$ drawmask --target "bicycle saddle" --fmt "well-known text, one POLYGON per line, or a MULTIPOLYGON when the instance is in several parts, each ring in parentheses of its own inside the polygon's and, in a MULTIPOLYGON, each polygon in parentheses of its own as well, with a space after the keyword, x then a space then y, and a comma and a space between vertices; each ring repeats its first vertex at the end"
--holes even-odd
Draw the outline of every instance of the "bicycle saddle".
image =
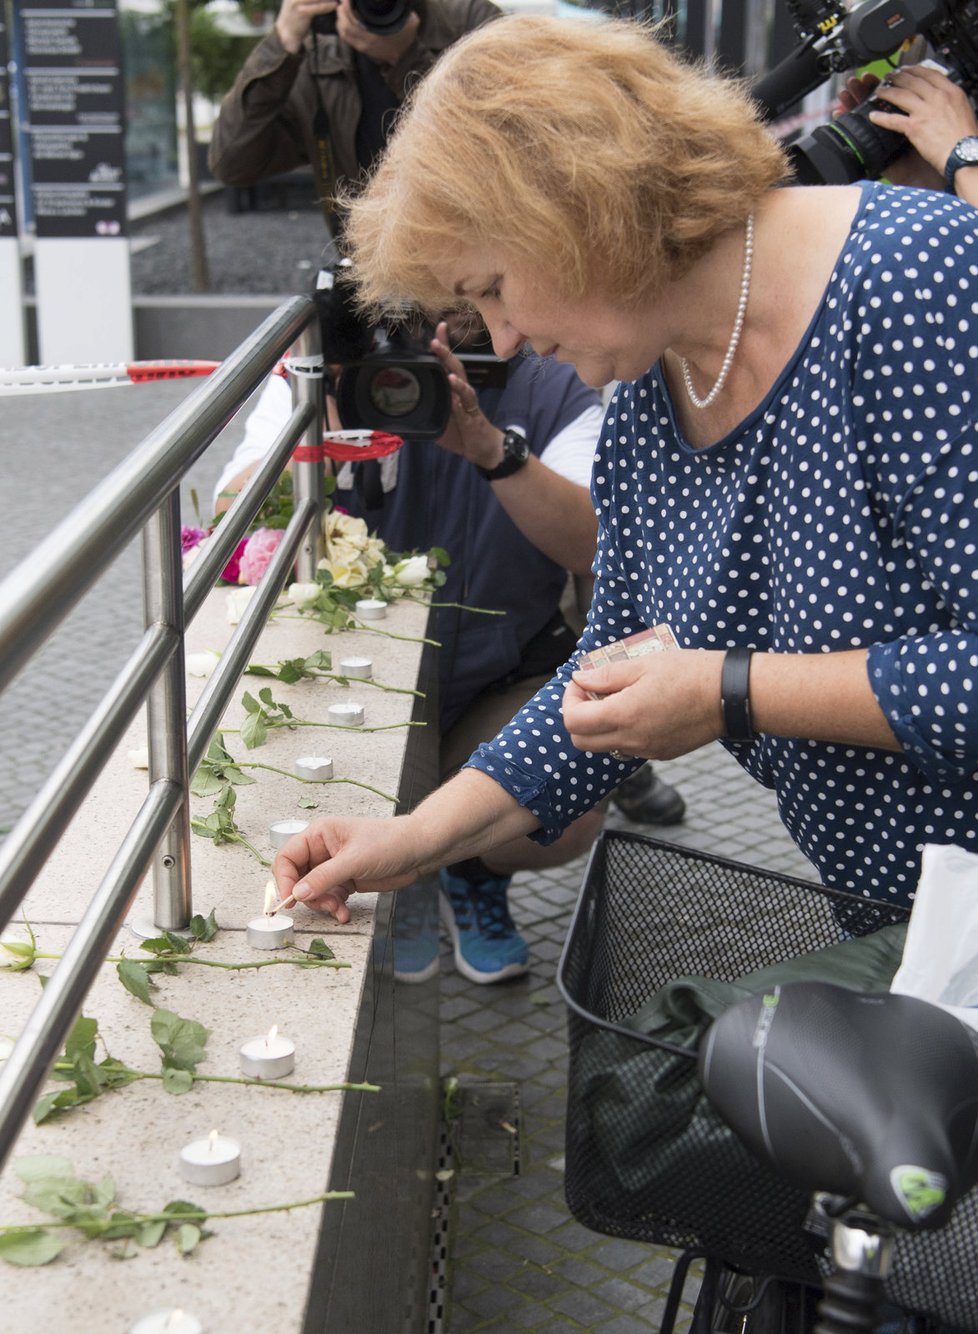
POLYGON ((699 1050, 699 1072, 708 1099, 745 1144, 784 1179, 808 1192, 823 1191, 862 1203, 882 1219, 904 1228, 929 1228, 943 1225, 957 1200, 978 1181, 978 1054, 965 1027, 953 1016, 926 1001, 900 995, 859 993, 821 982, 788 983, 733 1006, 712 1024, 699 1050))

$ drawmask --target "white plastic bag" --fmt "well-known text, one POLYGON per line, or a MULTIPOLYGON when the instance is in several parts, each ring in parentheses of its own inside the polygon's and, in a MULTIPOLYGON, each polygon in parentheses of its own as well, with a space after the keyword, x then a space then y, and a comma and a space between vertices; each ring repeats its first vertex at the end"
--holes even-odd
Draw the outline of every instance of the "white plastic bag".
POLYGON ((892 981, 891 992, 914 996, 937 1004, 978 1031, 978 856, 955 845, 927 845, 923 849, 921 872, 910 917, 902 962, 892 981))

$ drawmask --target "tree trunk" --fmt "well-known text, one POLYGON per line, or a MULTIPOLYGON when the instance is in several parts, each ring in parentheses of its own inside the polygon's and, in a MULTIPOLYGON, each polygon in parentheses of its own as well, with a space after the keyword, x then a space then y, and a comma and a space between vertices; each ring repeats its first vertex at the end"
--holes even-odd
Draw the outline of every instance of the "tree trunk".
POLYGON ((197 148, 193 104, 193 86, 191 53, 189 0, 175 0, 175 14, 178 76, 183 100, 188 169, 188 212, 193 269, 193 288, 195 292, 207 292, 210 286, 198 175, 197 148))

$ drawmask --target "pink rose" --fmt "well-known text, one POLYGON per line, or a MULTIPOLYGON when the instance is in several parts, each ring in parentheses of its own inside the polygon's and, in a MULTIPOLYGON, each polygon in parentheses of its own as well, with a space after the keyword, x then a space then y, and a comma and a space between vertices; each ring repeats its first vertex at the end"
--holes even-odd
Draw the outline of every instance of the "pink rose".
POLYGON ((181 551, 183 555, 195 548, 209 535, 207 531, 200 528, 182 526, 181 531, 181 551))
POLYGON ((241 555, 238 577, 239 584, 248 585, 255 585, 260 581, 266 570, 270 561, 283 537, 283 530, 262 528, 250 535, 241 555))
POLYGON ((231 556, 220 577, 223 582, 234 584, 239 583, 240 561, 248 542, 248 536, 240 540, 231 556))

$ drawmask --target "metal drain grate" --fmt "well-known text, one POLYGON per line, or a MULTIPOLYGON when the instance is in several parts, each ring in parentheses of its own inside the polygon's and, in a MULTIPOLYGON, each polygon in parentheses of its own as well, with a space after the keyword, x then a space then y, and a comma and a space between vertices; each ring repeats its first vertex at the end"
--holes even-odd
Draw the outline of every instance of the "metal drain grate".
POLYGON ((433 1196, 430 1277, 427 1329, 428 1334, 443 1334, 448 1273, 451 1209, 454 1196, 455 1167, 449 1126, 442 1120, 433 1196))

